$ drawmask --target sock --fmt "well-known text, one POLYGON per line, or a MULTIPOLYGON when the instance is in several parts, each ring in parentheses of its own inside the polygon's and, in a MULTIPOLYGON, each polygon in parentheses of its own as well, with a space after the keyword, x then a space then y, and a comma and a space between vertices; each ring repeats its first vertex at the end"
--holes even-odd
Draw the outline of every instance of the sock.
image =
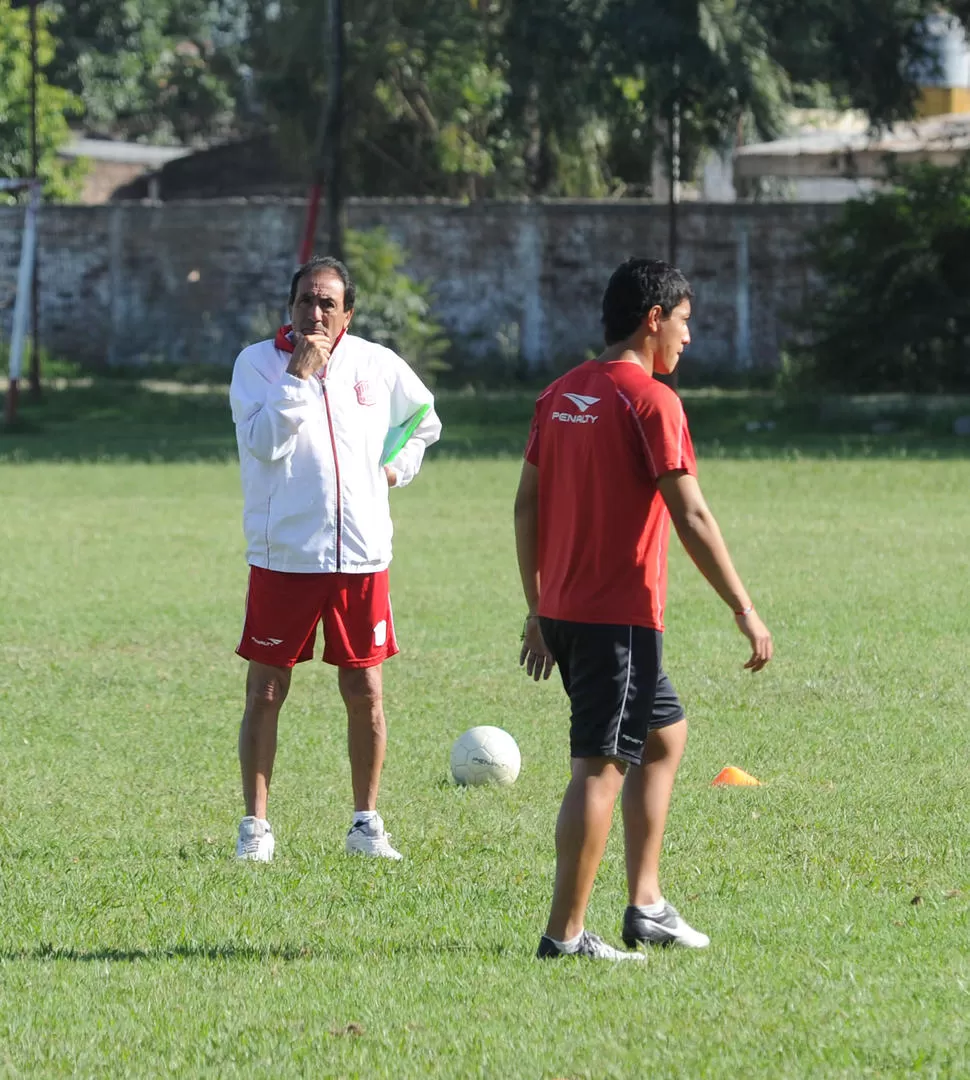
POLYGON ((352 824, 354 826, 365 823, 376 821, 380 818, 376 811, 355 811, 352 824))
POLYGON ((662 897, 656 902, 649 905, 634 906, 643 914, 649 916, 658 916, 664 911, 665 901, 662 897))
POLYGON ((561 953, 570 954, 577 952, 581 941, 582 933, 567 941, 560 941, 552 938, 547 935, 548 939, 552 942, 561 953))

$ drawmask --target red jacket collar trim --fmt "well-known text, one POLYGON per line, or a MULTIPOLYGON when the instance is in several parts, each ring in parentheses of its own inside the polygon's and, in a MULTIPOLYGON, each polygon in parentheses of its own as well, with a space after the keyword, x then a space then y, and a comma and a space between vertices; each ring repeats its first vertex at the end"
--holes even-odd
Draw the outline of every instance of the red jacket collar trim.
POLYGON ((279 350, 292 353, 294 350, 294 345, 289 336, 292 331, 292 324, 287 324, 280 327, 276 334, 274 342, 275 347, 279 350))

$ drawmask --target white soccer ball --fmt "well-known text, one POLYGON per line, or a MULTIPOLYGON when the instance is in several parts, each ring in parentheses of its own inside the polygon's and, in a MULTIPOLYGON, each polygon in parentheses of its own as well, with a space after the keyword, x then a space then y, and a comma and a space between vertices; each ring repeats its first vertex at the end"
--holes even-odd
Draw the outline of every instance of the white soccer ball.
POLYGON ((492 726, 475 726, 462 734, 454 743, 451 750, 450 763, 452 774, 457 784, 474 786, 486 784, 511 785, 519 774, 521 763, 520 751, 513 737, 502 729, 492 726))

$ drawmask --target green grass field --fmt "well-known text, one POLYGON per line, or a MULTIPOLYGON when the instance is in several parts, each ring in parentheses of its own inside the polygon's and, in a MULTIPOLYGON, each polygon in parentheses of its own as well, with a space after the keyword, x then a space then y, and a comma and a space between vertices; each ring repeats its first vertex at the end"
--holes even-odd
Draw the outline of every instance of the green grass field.
MULTIPOLYGON (((673 801, 664 868, 665 894, 713 941, 706 953, 656 951, 645 965, 541 964, 532 957, 546 916, 553 869, 553 825, 568 771, 566 702, 557 681, 535 687, 516 666, 522 607, 512 547, 511 504, 530 407, 528 395, 446 397, 440 406, 448 434, 413 487, 393 495, 397 544, 391 579, 402 654, 385 668, 390 741, 381 808, 405 862, 384 866, 342 855, 350 802, 342 716, 332 671, 318 662, 300 667, 284 713, 270 811, 278 841, 273 865, 236 865, 232 853, 241 806, 234 744, 242 705, 243 663, 234 656, 245 592, 239 487, 224 393, 180 393, 123 383, 51 392, 42 408, 26 406, 22 433, 0 435, 0 1076, 693 1077, 958 1077, 970 1074, 970 692, 966 670, 970 636, 970 456, 938 408, 886 401, 826 411, 755 395, 689 395, 687 402, 701 456, 701 479, 741 571, 776 638, 776 661, 757 678, 740 670, 747 653, 730 616, 678 549, 672 559, 665 662, 689 712, 692 735, 673 801), (450 741, 479 722, 509 729, 523 751, 521 778, 508 790, 458 790, 447 778, 450 741), (760 776, 762 788, 712 789, 711 778, 728 763, 760 776), (871 416, 888 407, 899 428, 873 435, 871 416), (749 432, 745 424, 770 417, 776 428, 749 432)), ((587 926, 616 944, 626 893, 618 828, 594 892, 587 926)))

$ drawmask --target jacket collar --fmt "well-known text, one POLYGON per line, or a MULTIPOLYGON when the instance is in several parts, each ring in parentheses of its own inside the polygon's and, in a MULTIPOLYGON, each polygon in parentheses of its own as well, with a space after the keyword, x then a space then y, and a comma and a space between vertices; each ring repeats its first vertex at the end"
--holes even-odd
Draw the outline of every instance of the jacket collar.
POLYGON ((292 324, 287 324, 280 327, 275 335, 274 346, 279 350, 291 353, 294 351, 294 345, 289 335, 292 333, 292 324))

